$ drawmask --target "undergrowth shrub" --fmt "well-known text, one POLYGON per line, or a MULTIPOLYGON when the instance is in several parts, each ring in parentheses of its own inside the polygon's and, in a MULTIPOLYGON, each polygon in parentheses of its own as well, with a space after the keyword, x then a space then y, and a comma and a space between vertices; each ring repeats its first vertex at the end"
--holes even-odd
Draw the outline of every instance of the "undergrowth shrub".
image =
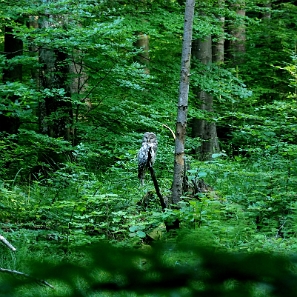
POLYGON ((204 178, 211 186, 216 193, 215 198, 206 193, 196 202, 190 202, 193 206, 194 214, 196 211, 198 219, 195 226, 201 227, 204 225, 212 226, 213 230, 228 230, 225 235, 221 232, 220 237, 227 241, 225 245, 231 247, 235 240, 238 236, 233 236, 233 240, 226 240, 226 235, 232 233, 235 229, 239 237, 238 243, 233 244, 233 248, 245 246, 249 250, 253 250, 253 240, 255 240, 255 245, 258 246, 257 242, 261 237, 261 241, 276 239, 284 243, 287 239, 291 242, 296 240, 296 230, 295 226, 296 218, 296 204, 297 200, 296 191, 296 183, 297 173, 295 169, 295 161, 289 161, 287 157, 280 154, 278 156, 274 155, 245 160, 238 157, 236 161, 219 159, 215 159, 207 163, 200 162, 195 164, 199 171, 207 174, 204 178), (207 207, 203 206, 207 202, 207 207), (216 209, 213 209, 214 205, 216 205, 216 209))

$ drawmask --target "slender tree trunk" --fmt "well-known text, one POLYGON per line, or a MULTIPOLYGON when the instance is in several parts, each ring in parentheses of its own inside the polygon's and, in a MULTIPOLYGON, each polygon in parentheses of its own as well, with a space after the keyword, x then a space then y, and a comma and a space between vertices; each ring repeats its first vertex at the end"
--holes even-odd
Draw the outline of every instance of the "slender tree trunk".
MULTIPOLYGON (((30 16, 27 24, 28 28, 32 28, 37 29, 39 28, 39 22, 38 24, 39 17, 37 16, 30 16)), ((35 45, 33 41, 33 39, 31 39, 31 44, 29 41, 29 46, 28 46, 30 54, 31 57, 38 58, 38 46, 35 45)), ((36 68, 32 68, 31 71, 31 77, 36 81, 37 87, 39 84, 39 74, 37 70, 36 72, 36 68)))
POLYGON ((271 0, 267 0, 264 5, 268 10, 262 14, 262 19, 265 20, 266 20, 270 21, 271 17, 271 11, 272 5, 271 0))
MULTIPOLYGON (((71 140, 69 126, 71 126, 73 117, 72 106, 70 99, 70 88, 68 80, 69 74, 69 64, 68 55, 60 49, 41 49, 39 55, 40 62, 43 66, 40 72, 39 81, 41 85, 41 89, 47 89, 51 94, 45 97, 39 106, 40 130, 42 133, 47 134, 52 137, 63 137, 67 140, 71 140), (63 89, 64 91, 64 95, 58 92, 63 89)), ((49 16, 42 18, 40 26, 42 28, 48 28, 50 25, 49 20, 49 16)))
POLYGON ((262 14, 262 18, 265 28, 265 37, 264 35, 265 42, 269 48, 271 45, 271 13, 272 5, 271 0, 267 0, 264 5, 267 9, 267 11, 262 14))
MULTIPOLYGON (((150 70, 149 69, 149 58, 150 60, 149 51, 149 35, 144 32, 136 32, 137 37, 137 41, 135 42, 135 46, 142 49, 143 51, 137 55, 136 59, 139 63, 143 65, 145 73, 149 74, 150 70)), ((140 9, 148 12, 148 1, 144 0, 139 0, 139 5, 137 9, 140 9)), ((141 12, 139 12, 139 22, 144 23, 148 22, 147 21, 147 20, 144 16, 146 15, 141 12)))
MULTIPOLYGON (((217 37, 217 41, 214 43, 213 50, 213 61, 219 65, 224 63, 224 53, 225 55, 224 46, 225 42, 224 31, 225 21, 225 17, 224 15, 220 15, 219 14, 218 19, 220 26, 220 33, 217 37)), ((218 5, 221 10, 224 6, 224 0, 218 0, 218 5)))
MULTIPOLYGON (((217 135, 216 126, 214 122, 208 120, 200 119, 194 119, 192 123, 192 137, 199 137, 202 141, 201 146, 197 148, 197 152, 201 160, 207 160, 211 158, 212 154, 219 151, 219 147, 217 135)), ((193 43, 193 56, 197 58, 202 64, 207 65, 211 65, 212 61, 212 43, 211 36, 207 36, 204 40, 195 40, 193 43)), ((200 105, 200 109, 205 111, 208 113, 213 113, 213 96, 209 94, 203 90, 199 90, 196 95, 200 105)))
POLYGON ((143 49, 143 52, 139 54, 137 58, 140 63, 146 67, 144 68, 146 73, 149 74, 150 70, 149 69, 149 58, 150 60, 149 53, 149 36, 146 34, 142 33, 138 33, 138 38, 136 44, 136 46, 143 49))
MULTIPOLYGON (((13 28, 9 27, 5 27, 4 44, 4 50, 7 59, 11 59, 15 57, 19 56, 23 54, 23 43, 20 39, 16 38, 14 34, 13 33, 13 28)), ((18 65, 14 65, 11 69, 5 69, 3 75, 3 80, 4 82, 8 81, 12 82, 17 81, 21 81, 22 79, 22 65, 20 64, 16 64, 18 65)))
POLYGON ((184 23, 184 28, 183 43, 182 52, 181 71, 179 91, 178 108, 176 126, 175 152, 174 169, 174 174, 173 179, 171 203, 176 204, 180 201, 180 198, 182 194, 183 185, 184 167, 185 162, 184 157, 185 153, 184 152, 186 132, 187 121, 188 101, 189 85, 190 65, 191 56, 192 34, 195 0, 187 0, 186 3, 184 23))
MULTIPOLYGON (((15 37, 13 33, 13 28, 9 27, 5 27, 4 38, 4 50, 6 57, 8 60, 23 54, 23 44, 21 40, 15 37)), ((7 115, 3 114, 0 114, 0 131, 9 133, 10 134, 16 134, 20 125, 20 119, 16 116, 7 115)), ((13 82, 22 80, 22 64, 18 64, 3 71, 3 82, 13 82)), ((16 101, 17 97, 16 96, 12 96, 6 100, 16 101)))
POLYGON ((73 50, 71 61, 69 66, 70 78, 70 88, 71 98, 74 105, 73 128, 71 129, 72 135, 72 144, 76 145, 78 141, 77 132, 77 125, 80 120, 80 115, 83 113, 87 113, 91 110, 92 106, 91 100, 86 93, 88 77, 86 73, 85 66, 83 60, 83 53, 77 50, 73 50), (84 109, 82 104, 86 105, 85 106, 85 111, 84 109))
POLYGON ((235 4, 233 4, 233 7, 236 11, 237 15, 241 17, 241 21, 239 25, 237 23, 235 26, 231 26, 231 34, 234 38, 234 39, 231 43, 231 51, 233 59, 234 65, 239 65, 239 64, 243 63, 243 56, 245 52, 246 32, 244 19, 245 15, 245 0, 237 0, 235 4))

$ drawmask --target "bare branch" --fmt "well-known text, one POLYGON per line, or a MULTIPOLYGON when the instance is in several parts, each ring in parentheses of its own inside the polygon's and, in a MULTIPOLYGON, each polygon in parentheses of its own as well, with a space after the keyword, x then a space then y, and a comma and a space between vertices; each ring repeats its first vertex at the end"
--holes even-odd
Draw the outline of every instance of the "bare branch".
POLYGON ((0 235, 0 241, 1 241, 8 247, 13 251, 16 251, 16 249, 13 245, 8 242, 8 241, 4 236, 0 235))
POLYGON ((43 280, 37 279, 25 273, 15 270, 0 268, 0 272, 8 273, 18 275, 24 276, 33 280, 38 283, 38 284, 47 286, 53 289, 54 289, 54 286, 53 286, 47 282, 43 280))
POLYGON ((169 129, 173 136, 174 140, 176 139, 176 136, 174 132, 171 128, 164 124, 161 125, 165 127, 168 129, 169 129))
POLYGON ((160 203, 163 211, 165 211, 166 207, 167 207, 164 199, 160 191, 160 190, 155 174, 154 170, 151 163, 152 163, 151 160, 152 156, 151 153, 152 147, 149 148, 148 157, 148 168, 150 172, 151 176, 151 177, 153 181, 157 196, 159 197, 160 203))

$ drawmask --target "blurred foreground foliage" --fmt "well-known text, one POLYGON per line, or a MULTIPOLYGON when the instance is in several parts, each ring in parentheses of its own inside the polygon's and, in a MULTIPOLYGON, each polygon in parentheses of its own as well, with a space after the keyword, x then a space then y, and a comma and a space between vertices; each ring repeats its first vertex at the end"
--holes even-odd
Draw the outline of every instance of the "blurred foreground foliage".
POLYGON ((87 248, 76 250, 77 255, 80 255, 77 261, 64 261, 56 264, 49 261, 31 261, 27 264, 32 276, 41 279, 45 279, 57 288, 56 289, 36 287, 35 280, 13 276, 9 274, 1 274, 0 294, 7 297, 26 296, 71 296, 75 297, 90 296, 233 296, 241 297, 263 296, 296 296, 297 288, 296 257, 288 257, 272 255, 267 253, 233 253, 221 251, 205 246, 190 244, 186 236, 180 244, 170 243, 147 246, 137 250, 125 247, 116 247, 103 243, 87 248))

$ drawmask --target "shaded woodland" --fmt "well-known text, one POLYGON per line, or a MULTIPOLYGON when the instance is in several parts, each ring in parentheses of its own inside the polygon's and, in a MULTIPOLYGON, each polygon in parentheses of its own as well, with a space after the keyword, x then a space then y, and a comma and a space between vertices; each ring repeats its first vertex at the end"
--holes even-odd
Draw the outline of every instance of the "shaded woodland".
POLYGON ((297 163, 297 52, 297 7, 295 1, 259 0, 197 0, 193 11, 185 9, 194 7, 194 0, 22 0, 14 1, 0 0, 0 208, 0 235, 1 247, 0 267, 1 296, 36 296, 100 296, 103 291, 109 296, 162 296, 227 296, 295 296, 295 261, 297 242, 297 163), (143 185, 139 185, 137 174, 137 155, 144 132, 154 132, 158 141, 157 157, 153 167, 149 168, 143 185), (131 271, 139 276, 138 284, 127 276, 131 271), (54 292, 43 280, 47 281, 56 288, 54 292), (48 287, 38 289, 40 281, 48 287), (258 270, 257 263, 262 263, 263 270, 258 270), (98 251, 107 256, 99 258, 98 251), (16 271, 24 273, 15 278, 16 271))

